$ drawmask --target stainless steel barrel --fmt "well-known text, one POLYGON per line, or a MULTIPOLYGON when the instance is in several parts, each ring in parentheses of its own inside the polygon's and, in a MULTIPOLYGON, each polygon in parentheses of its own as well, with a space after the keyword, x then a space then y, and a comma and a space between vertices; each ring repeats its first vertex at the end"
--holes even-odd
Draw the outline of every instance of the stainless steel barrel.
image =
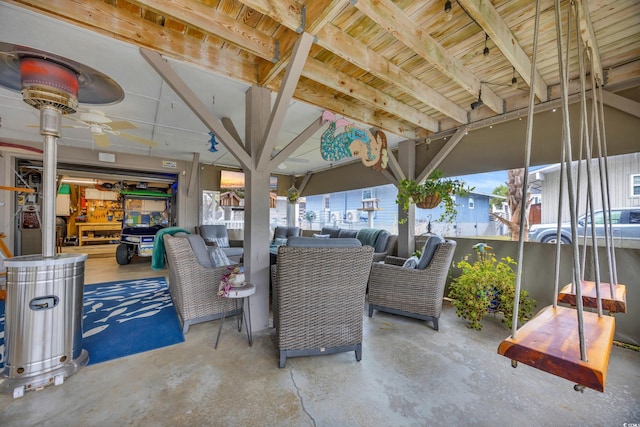
POLYGON ((58 384, 88 363, 88 354, 82 347, 83 290, 84 282, 84 265, 87 255, 65 254, 58 254, 53 257, 44 257, 40 255, 33 255, 14 257, 3 261, 7 272, 6 285, 7 289, 5 307, 5 338, 4 369, 0 377, 0 392, 13 392, 15 397, 26 391, 52 384, 58 384))

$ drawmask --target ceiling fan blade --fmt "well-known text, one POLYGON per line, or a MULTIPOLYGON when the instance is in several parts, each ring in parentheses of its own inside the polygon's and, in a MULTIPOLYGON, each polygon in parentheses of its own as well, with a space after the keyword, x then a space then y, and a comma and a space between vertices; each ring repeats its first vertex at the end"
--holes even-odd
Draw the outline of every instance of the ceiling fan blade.
POLYGON ((88 124, 84 121, 78 118, 74 117, 66 114, 62 116, 63 118, 74 121, 85 124, 85 126, 88 126, 88 124))
POLYGON ((126 121, 113 121, 107 124, 111 129, 115 131, 127 129, 137 129, 137 126, 130 122, 126 121))
POLYGON ((102 134, 98 133, 92 133, 93 135, 93 139, 96 145, 100 147, 108 147, 110 144, 109 140, 107 135, 103 133, 102 134))
POLYGON ((129 139, 136 142, 153 147, 157 147, 157 142, 133 135, 124 133, 117 133, 118 136, 129 139))
POLYGON ((308 159, 292 157, 290 157, 286 159, 285 162, 300 163, 305 164, 309 163, 309 161, 308 159))

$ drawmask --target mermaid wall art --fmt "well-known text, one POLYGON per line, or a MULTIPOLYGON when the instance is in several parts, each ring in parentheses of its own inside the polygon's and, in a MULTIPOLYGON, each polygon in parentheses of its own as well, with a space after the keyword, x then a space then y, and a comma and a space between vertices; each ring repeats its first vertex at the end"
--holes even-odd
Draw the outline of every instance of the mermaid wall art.
POLYGON ((376 131, 374 136, 369 130, 363 130, 355 127, 346 120, 342 118, 336 119, 334 114, 329 111, 324 111, 322 115, 323 122, 328 121, 330 122, 329 128, 321 135, 321 154, 323 159, 329 161, 337 161, 347 157, 359 157, 365 167, 370 167, 377 171, 382 171, 386 169, 388 159, 386 135, 380 131, 376 131), (336 129, 341 127, 345 129, 343 132, 336 134, 336 129))

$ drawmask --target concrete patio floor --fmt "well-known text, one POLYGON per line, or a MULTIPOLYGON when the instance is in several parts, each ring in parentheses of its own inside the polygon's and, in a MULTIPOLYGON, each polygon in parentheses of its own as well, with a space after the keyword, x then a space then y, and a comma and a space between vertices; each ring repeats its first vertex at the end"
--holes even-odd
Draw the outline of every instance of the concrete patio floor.
MULTIPOLYGON (((640 353, 614 346, 611 355, 605 392, 601 393, 588 389, 582 394, 573 390, 573 383, 521 364, 513 370, 509 360, 496 353, 497 346, 510 332, 497 318, 487 317, 483 331, 469 330, 447 302, 437 331, 421 321, 375 312, 373 318, 364 317, 363 361, 357 363, 353 352, 314 357, 288 358, 285 369, 279 369, 273 328, 254 333, 253 347, 248 346, 246 334, 235 329, 235 322, 226 322, 218 349, 214 347, 219 320, 191 326, 184 343, 87 367, 58 386, 51 386, 16 399, 6 394, 0 396, 0 426, 297 426, 497 426, 622 426, 640 422, 640 353)), ((147 264, 131 265, 130 271, 147 268, 147 276, 154 276, 147 264)), ((88 276, 93 271, 91 258, 87 263, 88 276)))

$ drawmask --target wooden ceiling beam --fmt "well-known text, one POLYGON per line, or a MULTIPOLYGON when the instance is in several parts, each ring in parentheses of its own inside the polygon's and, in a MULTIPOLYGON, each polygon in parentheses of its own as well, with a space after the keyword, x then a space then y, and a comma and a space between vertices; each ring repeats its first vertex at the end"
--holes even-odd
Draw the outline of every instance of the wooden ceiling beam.
MULTIPOLYGON (((301 18, 300 27, 295 30, 298 32, 302 29, 310 34, 315 35, 318 30, 337 16, 342 10, 348 4, 349 0, 329 0, 328 2, 316 1, 312 2, 304 8, 304 13, 305 19, 302 20, 303 13, 301 8, 301 18)), ((266 63, 260 64, 260 80, 259 84, 265 86, 269 84, 278 74, 284 70, 290 58, 291 53, 286 47, 294 44, 294 35, 290 33, 282 35, 280 39, 281 53, 280 59, 276 63, 272 65, 266 63)))
POLYGON ((460 123, 467 123, 467 117, 466 110, 459 106, 401 68, 391 62, 362 43, 345 33, 333 24, 328 24, 318 34, 318 44, 337 55, 347 59, 353 64, 390 84, 394 85, 421 102, 439 111, 460 123))
POLYGON ((45 3, 38 0, 22 0, 10 3, 42 13, 100 34, 145 48, 150 48, 166 56, 217 71, 226 76, 248 82, 255 82, 257 78, 255 63, 239 56, 233 51, 226 49, 218 49, 199 40, 142 19, 133 19, 131 14, 98 0, 85 0, 81 1, 67 0, 52 0, 45 3))
POLYGON ((435 67, 446 76, 455 82, 465 90, 474 96, 479 96, 482 88, 482 99, 485 105, 498 114, 502 114, 504 110, 503 100, 489 88, 485 86, 481 88, 481 79, 474 74, 457 58, 451 55, 434 39, 429 35, 402 10, 390 0, 379 0, 375 2, 363 1, 352 2, 354 6, 384 29, 435 67))
POLYGON ((309 3, 306 7, 306 16, 307 26, 304 30, 314 35, 327 24, 337 17, 349 3, 349 0, 330 0, 326 3, 316 0, 309 3))
POLYGON ((587 2, 583 0, 577 0, 575 4, 577 8, 578 19, 580 30, 580 37, 584 46, 587 50, 587 54, 589 58, 596 81, 600 84, 604 82, 603 77, 604 79, 602 64, 595 34, 591 21, 587 2))
POLYGON ((170 2, 163 0, 128 0, 133 3, 150 9, 166 17, 171 17, 189 26, 196 27, 205 32, 221 38, 259 57, 272 61, 276 61, 276 41, 271 37, 213 8, 192 0, 174 0, 170 2))
MULTIPOLYGON (((486 0, 458 0, 460 4, 469 14, 483 29, 506 58, 513 66, 527 84, 531 85, 531 63, 528 57, 509 28, 490 1, 486 0)), ((547 101, 548 96, 547 91, 547 86, 537 69, 535 73, 534 88, 535 94, 542 102, 547 101)))
POLYGON ((438 122, 430 116, 416 109, 396 100, 396 99, 360 81, 334 69, 319 61, 309 57, 306 63, 303 75, 308 78, 335 90, 359 100, 373 107, 401 117, 406 121, 434 132, 439 130, 438 122))
MULTIPOLYGON (((398 87, 418 100, 461 123, 467 123, 467 115, 465 110, 385 58, 362 43, 346 34, 332 23, 326 23, 316 33, 318 45, 343 58, 360 68, 385 81, 398 87)), ((301 24, 302 6, 293 0, 282 0, 274 3, 268 0, 241 0, 244 4, 270 17, 290 29, 295 30, 301 24)))
MULTIPOLYGON (((419 133, 405 122, 398 120, 393 117, 388 117, 374 112, 369 108, 344 100, 337 99, 330 93, 316 85, 312 85, 307 82, 300 81, 297 87, 294 95, 296 99, 321 108, 326 109, 360 123, 367 124, 407 139, 413 139, 424 138, 426 134, 419 133)), ((280 77, 272 83, 272 90, 278 88, 280 84, 280 77)))

